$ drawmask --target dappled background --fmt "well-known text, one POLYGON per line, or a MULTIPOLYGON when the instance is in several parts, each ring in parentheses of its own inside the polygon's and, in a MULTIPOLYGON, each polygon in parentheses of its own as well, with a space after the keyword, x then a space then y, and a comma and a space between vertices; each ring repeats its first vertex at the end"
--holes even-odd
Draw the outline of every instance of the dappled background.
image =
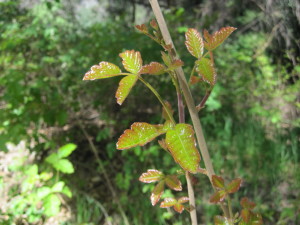
MULTIPOLYGON (((186 211, 180 215, 173 211, 151 206, 149 198, 153 185, 140 183, 137 177, 151 167, 170 173, 180 169, 155 141, 143 147, 124 151, 116 150, 117 138, 134 122, 162 123, 161 108, 153 95, 139 82, 121 107, 117 104, 114 96, 119 78, 88 82, 81 79, 91 66, 102 61, 108 61, 121 66, 120 52, 133 49, 141 52, 144 62, 159 61, 161 48, 148 38, 135 30, 134 25, 148 22, 153 17, 148 0, 0 0, 0 223, 4 225, 19 224, 61 224, 70 225, 127 224, 145 225, 162 224, 189 225, 189 216, 186 211)), ((215 53, 215 62, 218 69, 218 81, 204 109, 199 114, 208 143, 208 147, 217 173, 228 179, 241 177, 244 181, 240 190, 234 197, 234 209, 238 210, 240 197, 247 196, 258 205, 256 209, 262 214, 265 224, 300 224, 299 211, 300 170, 299 166, 300 64, 300 3, 295 0, 161 0, 161 4, 177 49, 185 64, 184 69, 188 75, 194 64, 184 45, 184 32, 190 27, 213 32, 224 26, 233 26, 238 28, 215 53)), ((213 216, 221 213, 218 207, 209 203, 209 198, 212 193, 208 180, 202 175, 196 175, 195 180, 197 211, 201 224, 212 224, 213 216)), ((157 91, 176 108, 175 92, 168 75, 143 77, 159 90, 157 91)), ((197 102, 201 100, 205 92, 198 84, 191 88, 197 102)), ((172 196, 171 191, 164 196, 172 196)))

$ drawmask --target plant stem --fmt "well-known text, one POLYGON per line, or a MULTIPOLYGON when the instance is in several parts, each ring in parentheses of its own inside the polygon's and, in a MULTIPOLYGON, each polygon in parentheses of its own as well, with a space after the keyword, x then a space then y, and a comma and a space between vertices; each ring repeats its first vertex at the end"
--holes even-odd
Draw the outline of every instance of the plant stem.
MULTIPOLYGON (((197 139, 198 144, 202 155, 210 182, 212 183, 212 177, 215 173, 212 164, 207 147, 205 139, 203 133, 201 124, 199 119, 197 110, 195 106, 194 100, 192 96, 182 69, 183 68, 179 67, 175 71, 181 87, 192 121, 195 131, 197 139)), ((178 58, 176 52, 175 48, 168 29, 157 0, 149 0, 155 16, 159 26, 162 33, 163 38, 166 44, 172 44, 174 51, 169 51, 171 52, 171 56, 173 60, 178 58)), ((223 211, 225 216, 227 217, 229 216, 228 209, 225 205, 221 205, 223 211)))
POLYGON ((140 76, 139 75, 139 80, 143 83, 150 89, 160 102, 166 111, 166 112, 171 120, 171 122, 174 124, 172 125, 176 125, 176 123, 172 114, 168 108, 159 94, 152 86, 151 84, 150 84, 146 81, 140 76))
POLYGON ((227 199, 228 206, 230 218, 232 220, 233 219, 233 215, 231 203, 231 199, 229 195, 228 194, 227 199))

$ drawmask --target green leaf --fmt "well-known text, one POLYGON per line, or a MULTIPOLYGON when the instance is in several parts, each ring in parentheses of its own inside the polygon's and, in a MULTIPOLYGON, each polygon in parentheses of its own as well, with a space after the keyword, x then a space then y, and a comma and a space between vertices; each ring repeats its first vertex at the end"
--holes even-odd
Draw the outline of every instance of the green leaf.
POLYGON ((117 143, 117 149, 121 150, 126 149, 128 149, 137 146, 142 146, 146 144, 151 141, 158 136, 162 134, 159 132, 155 125, 153 125, 146 123, 137 122, 133 124, 132 124, 130 129, 125 130, 123 134, 120 137, 117 143))
POLYGON ((172 63, 171 59, 170 59, 169 55, 162 51, 161 54, 162 54, 162 58, 166 66, 169 67, 172 63))
POLYGON ((139 72, 139 74, 146 74, 159 75, 164 73, 166 69, 165 66, 157 62, 150 62, 152 63, 143 66, 139 72))
POLYGON ((241 216, 244 222, 248 223, 251 217, 251 215, 250 210, 246 209, 242 209, 241 214, 241 216))
POLYGON ((42 187, 37 189, 37 198, 41 200, 42 199, 44 198, 51 193, 51 188, 46 186, 44 186, 42 187))
POLYGON ((52 190, 52 192, 62 192, 63 189, 65 185, 66 184, 62 181, 61 181, 57 182, 57 183, 53 185, 52 190))
POLYGON ((78 146, 72 143, 68 143, 70 144, 67 144, 63 146, 58 149, 58 153, 57 153, 59 158, 63 158, 69 156, 77 147, 78 146))
POLYGON ((210 201, 212 203, 216 203, 220 202, 224 200, 227 194, 225 190, 221 190, 216 192, 211 196, 210 201))
POLYGON ((52 194, 48 196, 44 199, 44 205, 43 203, 44 211, 45 215, 49 217, 54 216, 58 214, 60 210, 61 201, 60 200, 55 194, 52 194))
POLYGON ((179 59, 174 59, 176 60, 172 61, 171 65, 168 66, 168 70, 174 70, 178 68, 179 67, 180 67, 184 65, 183 61, 179 59))
POLYGON ((230 224, 227 218, 222 216, 220 216, 218 215, 214 217, 214 221, 215 225, 229 225, 230 224))
POLYGON ((72 193, 69 187, 68 186, 64 186, 63 191, 62 189, 62 193, 66 195, 67 197, 72 198, 72 193))
POLYGON ((54 168, 62 172, 63 173, 70 174, 74 173, 74 168, 72 164, 69 160, 65 159, 59 159, 54 165, 53 163, 54 168))
POLYGON ((138 76, 133 75, 129 75, 125 77, 120 81, 119 86, 116 93, 117 102, 120 106, 122 104, 128 95, 132 88, 135 84, 138 79, 138 76))
POLYGON ((168 208, 174 206, 177 202, 178 201, 174 198, 170 197, 171 198, 165 198, 163 202, 161 202, 160 207, 163 208, 168 208))
POLYGON ((111 63, 107 62, 101 62, 99 63, 101 64, 92 66, 90 71, 89 71, 84 75, 83 80, 91 80, 100 79, 109 78, 117 76, 120 76, 121 71, 119 67, 111 63))
POLYGON ((201 77, 202 75, 203 80, 207 82, 211 85, 213 86, 215 84, 216 80, 216 73, 213 65, 210 59, 204 58, 200 58, 202 59, 198 60, 195 62, 196 66, 196 71, 201 77))
POLYGON ((119 54, 119 56, 123 59, 122 63, 124 67, 127 71, 132 73, 134 74, 138 74, 142 66, 142 59, 140 53, 140 52, 132 50, 128 50, 124 52, 119 54))
POLYGON ((225 41, 234 30, 236 30, 236 28, 232 27, 224 27, 217 31, 212 35, 212 36, 207 33, 209 32, 205 31, 204 33, 204 37, 206 40, 206 42, 204 42, 204 45, 207 50, 210 51, 214 50, 216 48, 225 41))
POLYGON ((212 175, 212 183, 214 187, 222 189, 225 188, 224 179, 221 177, 216 175, 212 175))
POLYGON ((185 34, 186 39, 185 44, 187 48, 190 53, 190 54, 199 59, 202 57, 203 53, 203 49, 204 45, 203 40, 200 34, 196 29, 190 28, 189 28, 187 32, 185 34))
POLYGON ((181 183, 179 179, 178 179, 176 175, 167 175, 165 178, 165 182, 168 187, 176 191, 181 191, 182 189, 181 183))
POLYGON ((163 194, 164 189, 164 185, 165 185, 164 181, 160 181, 155 187, 152 192, 151 194, 150 201, 151 199, 151 203, 153 206, 157 204, 157 203, 160 199, 162 194, 163 194))
POLYGON ((235 179, 229 183, 226 187, 226 191, 229 193, 234 193, 238 191, 241 185, 242 179, 238 178, 236 179, 235 179))
POLYGON ((153 169, 148 169, 146 173, 144 173, 140 176, 139 181, 146 183, 150 183, 162 180, 164 176, 165 175, 161 172, 157 170, 153 169))
POLYGON ((47 157, 46 157, 45 161, 53 165, 55 165, 58 160, 60 159, 57 153, 53 153, 51 154, 47 157))
POLYGON ((194 136, 194 132, 192 126, 187 124, 177 124, 174 129, 170 130, 167 131, 166 138, 166 144, 174 159, 183 169, 192 173, 197 173, 199 166, 200 159, 200 155, 196 147, 195 148, 196 144, 194 136))
POLYGON ((184 209, 184 206, 181 204, 177 202, 174 206, 175 207, 173 207, 175 211, 181 214, 184 209))
POLYGON ((178 202, 182 204, 188 202, 189 202, 189 198, 187 197, 182 197, 178 199, 178 202))

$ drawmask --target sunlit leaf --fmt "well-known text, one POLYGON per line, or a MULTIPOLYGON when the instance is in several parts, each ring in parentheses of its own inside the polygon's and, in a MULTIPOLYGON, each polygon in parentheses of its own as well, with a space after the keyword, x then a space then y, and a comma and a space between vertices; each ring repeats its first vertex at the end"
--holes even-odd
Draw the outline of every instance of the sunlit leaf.
POLYGON ((194 132, 192 126, 187 124, 177 124, 172 130, 168 130, 166 134, 166 144, 174 159, 183 169, 192 173, 197 173, 199 166, 200 159, 200 155, 196 147, 195 137, 194 136, 194 132))
POLYGON ((203 46, 204 48, 203 40, 200 34, 196 29, 191 28, 190 27, 186 33, 185 32, 185 37, 186 39, 185 44, 187 48, 190 53, 190 54, 199 59, 203 54, 203 46))
POLYGON ((53 163, 54 168, 62 172, 63 173, 70 174, 74 173, 74 168, 72 164, 69 160, 65 159, 59 159, 54 165, 53 163))
POLYGON ((107 62, 101 62, 99 63, 101 64, 92 66, 90 71, 89 71, 84 75, 83 80, 91 80, 108 78, 118 76, 120 76, 121 71, 119 67, 111 63, 107 62))
POLYGON ((225 190, 221 190, 216 192, 211 196, 210 201, 212 203, 217 203, 223 201, 227 194, 225 190))
POLYGON ((178 199, 178 202, 182 204, 188 202, 189 202, 189 198, 187 197, 182 197, 178 199))
POLYGON ((178 201, 174 198, 165 198, 163 202, 161 202, 160 207, 163 208, 168 208, 174 206, 177 202, 178 201))
POLYGON ((155 187, 152 192, 151 194, 150 201, 151 199, 151 203, 153 206, 157 204, 157 203, 160 199, 162 194, 163 194, 165 182, 164 181, 160 181, 155 187))
POLYGON ((165 66, 157 62, 151 62, 150 64, 146 65, 143 66, 139 72, 139 74, 146 74, 159 75, 164 73, 166 68, 165 67, 165 66))
POLYGON ((53 185, 52 190, 52 192, 62 192, 63 189, 65 185, 66 184, 62 181, 61 181, 57 182, 57 183, 53 185))
POLYGON ((224 27, 217 31, 211 36, 206 32, 204 33, 204 37, 206 40, 206 42, 204 42, 204 45, 207 50, 211 51, 218 47, 219 45, 223 43, 223 41, 227 39, 230 34, 235 30, 237 29, 233 27, 224 27))
POLYGON ((183 209, 184 211, 184 206, 182 204, 178 203, 177 202, 174 206, 174 210, 179 213, 182 213, 183 209))
POLYGON ((212 175, 212 183, 214 187, 222 189, 225 188, 224 179, 221 177, 216 175, 212 175))
POLYGON ((67 144, 63 146, 58 149, 58 153, 57 153, 59 158, 63 158, 69 156, 77 147, 78 146, 72 143, 68 143, 70 144, 67 144))
POLYGON ((119 86, 117 90, 116 95, 117 102, 120 106, 122 104, 130 92, 132 88, 135 84, 138 79, 138 77, 134 75, 129 75, 125 77, 120 81, 119 86))
POLYGON ((131 128, 124 131, 124 132, 120 137, 117 143, 117 149, 121 150, 126 149, 128 149, 137 146, 142 146, 153 140, 155 138, 161 134, 155 126, 147 123, 135 122, 137 123, 132 124, 131 128))
POLYGON ((220 216, 218 215, 214 217, 214 221, 215 225, 229 225, 230 224, 227 218, 222 216, 220 216))
POLYGON ((216 73, 213 65, 210 59, 204 58, 200 58, 202 59, 198 60, 195 62, 196 66, 196 71, 201 77, 202 75, 203 80, 207 82, 211 85, 213 86, 215 84, 216 80, 216 73))
POLYGON ((176 191, 181 191, 182 189, 181 183, 179 179, 178 179, 176 175, 167 175, 165 178, 165 182, 168 187, 176 191))
POLYGON ((142 174, 139 179, 142 182, 146 183, 150 183, 154 182, 159 181, 164 178, 164 174, 161 172, 157 170, 153 169, 149 169, 148 171, 147 169, 147 172, 142 174))
POLYGON ((127 71, 132 73, 134 74, 138 74, 142 66, 142 59, 140 53, 140 52, 132 50, 128 50, 124 52, 119 54, 119 56, 123 59, 122 63, 124 67, 127 71))
POLYGON ((174 128, 174 124, 169 120, 167 120, 164 124, 161 131, 164 133, 165 133, 169 130, 174 128))
POLYGON ((241 185, 242 179, 238 178, 236 179, 235 179, 229 183, 226 187, 226 191, 229 193, 234 193, 238 191, 241 185))
POLYGON ((250 200, 246 197, 243 197, 240 202, 241 206, 246 209, 252 209, 257 205, 253 202, 249 201, 250 200))
POLYGON ((46 216, 50 217, 58 214, 60 210, 61 201, 60 200, 55 194, 50 194, 52 195, 48 195, 43 201, 44 212, 46 216))

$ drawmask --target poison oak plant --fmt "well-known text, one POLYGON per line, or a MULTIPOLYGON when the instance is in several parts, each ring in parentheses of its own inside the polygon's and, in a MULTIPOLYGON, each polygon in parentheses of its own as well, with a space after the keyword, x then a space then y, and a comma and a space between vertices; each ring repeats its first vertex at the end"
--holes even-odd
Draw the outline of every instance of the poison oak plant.
POLYGON ((146 183, 157 183, 151 194, 150 199, 153 206, 159 203, 161 208, 173 207, 176 212, 181 213, 185 210, 189 211, 193 225, 197 224, 195 200, 193 188, 189 174, 202 174, 208 177, 215 192, 210 198, 210 202, 221 206, 224 215, 215 217, 214 221, 216 225, 227 224, 262 224, 261 216, 252 211, 255 205, 246 198, 241 199, 242 212, 233 214, 230 195, 238 191, 243 181, 238 177, 227 184, 222 177, 215 175, 207 149, 200 122, 197 114, 204 106, 217 81, 217 75, 214 63, 213 51, 226 40, 236 28, 232 27, 224 27, 212 34, 204 29, 203 36, 194 28, 189 28, 185 34, 185 44, 188 51, 195 59, 194 65, 190 75, 189 84, 185 80, 182 68, 184 64, 178 57, 157 1, 150 1, 156 18, 150 22, 150 27, 145 24, 135 26, 138 30, 162 46, 163 51, 161 52, 162 62, 154 62, 144 65, 140 52, 133 50, 128 50, 119 54, 122 60, 125 71, 121 70, 118 66, 109 62, 100 62, 99 65, 92 66, 90 71, 85 74, 83 80, 93 80, 123 76, 120 82, 115 95, 118 104, 122 104, 136 83, 140 81, 151 90, 163 107, 164 124, 151 124, 144 122, 134 122, 120 137, 117 143, 117 149, 124 150, 139 146, 143 146, 157 138, 160 145, 174 160, 181 168, 177 174, 165 174, 159 170, 150 169, 141 175, 139 181, 146 183), (173 111, 169 103, 165 102, 153 86, 143 78, 147 76, 163 76, 169 75, 177 93, 179 121, 174 118, 173 111), (185 173, 188 186, 188 196, 176 198, 166 198, 161 201, 161 196, 166 188, 179 192, 183 190, 179 177, 185 173), (196 107, 188 85, 203 83, 206 93, 201 102, 196 107), (184 97, 186 106, 190 113, 193 125, 185 124, 184 105, 182 96, 184 97), (198 143, 206 168, 200 168, 201 157, 197 147, 198 143))

